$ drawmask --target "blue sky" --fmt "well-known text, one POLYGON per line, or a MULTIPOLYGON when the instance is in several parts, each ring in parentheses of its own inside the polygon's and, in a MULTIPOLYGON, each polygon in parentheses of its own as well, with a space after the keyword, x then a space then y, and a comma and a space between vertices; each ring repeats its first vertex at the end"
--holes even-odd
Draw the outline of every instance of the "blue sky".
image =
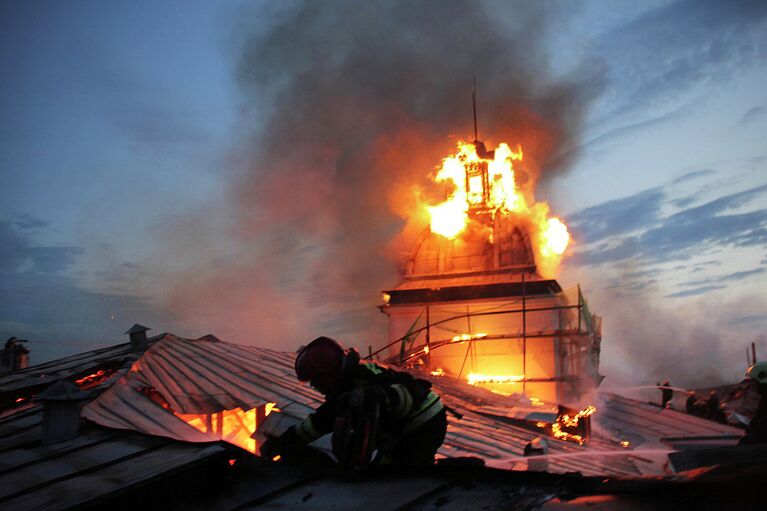
POLYGON ((459 2, 394 2, 363 7, 332 2, 247 3, 243 2, 7 2, 0 7, 0 335, 31 338, 33 362, 119 341, 134 321, 185 335, 216 334, 227 340, 290 349, 321 332, 336 335, 362 347, 384 339, 385 321, 375 309, 381 289, 396 284, 396 242, 405 222, 394 196, 426 175, 469 125, 461 125, 472 73, 479 77, 481 137, 497 142, 553 124, 553 143, 530 150, 541 171, 538 194, 569 222, 576 242, 559 278, 565 288, 581 282, 594 310, 605 317, 604 371, 618 381, 737 379, 743 370, 745 345, 755 340, 766 354, 767 300, 767 45, 767 6, 762 2, 652 1, 519 4, 492 1, 469 10, 459 2), (386 150, 395 145, 409 151, 407 160, 386 150))

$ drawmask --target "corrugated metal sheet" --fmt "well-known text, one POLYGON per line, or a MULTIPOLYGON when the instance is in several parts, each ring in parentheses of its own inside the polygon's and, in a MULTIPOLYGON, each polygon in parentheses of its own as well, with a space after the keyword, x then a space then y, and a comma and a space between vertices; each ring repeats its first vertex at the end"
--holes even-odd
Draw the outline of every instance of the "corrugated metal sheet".
MULTIPOLYGON (((176 413, 211 413, 237 407, 248 409, 273 401, 294 418, 300 418, 321 403, 321 395, 296 380, 293 371, 293 354, 253 347, 201 340, 192 340, 166 335, 164 339, 149 349, 122 380, 85 408, 82 415, 104 426, 126 429, 188 441, 210 441, 213 437, 195 430, 140 392, 141 387, 151 387, 161 394, 176 413)), ((464 415, 461 421, 450 415, 448 435, 439 455, 447 457, 472 456, 483 458, 489 466, 507 469, 524 469, 528 465, 522 454, 526 444, 537 437, 539 433, 506 420, 498 410, 507 410, 515 403, 511 399, 464 383, 431 376, 435 388, 443 397, 444 402, 464 415)), ((551 471, 566 472, 578 471, 586 475, 637 475, 654 472, 658 469, 640 453, 635 454, 620 447, 619 438, 596 436, 585 446, 549 438, 551 456, 549 467, 551 471)), ((624 429, 632 427, 646 435, 695 434, 722 430, 715 423, 711 428, 694 418, 665 418, 668 428, 656 431, 654 425, 642 417, 645 412, 641 407, 636 410, 638 419, 617 408, 630 402, 613 399, 608 420, 624 429)))
POLYGON ((167 333, 163 339, 146 351, 121 380, 83 409, 83 416, 101 425, 113 428, 128 429, 190 442, 203 442, 220 439, 214 433, 202 433, 173 414, 209 414, 236 409, 249 410, 273 401, 281 408, 293 403, 304 404, 304 408, 293 406, 289 409, 307 413, 322 402, 321 395, 296 380, 293 371, 293 354, 266 349, 201 339, 196 340, 184 339, 167 333), (171 407, 167 411, 146 394, 149 389, 159 395, 171 407))

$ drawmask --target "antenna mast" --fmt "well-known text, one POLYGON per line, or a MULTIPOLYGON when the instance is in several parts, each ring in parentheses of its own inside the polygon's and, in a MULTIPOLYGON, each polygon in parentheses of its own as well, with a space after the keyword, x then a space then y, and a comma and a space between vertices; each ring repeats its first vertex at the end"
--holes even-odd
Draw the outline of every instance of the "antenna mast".
POLYGON ((477 120, 476 97, 476 75, 474 75, 473 80, 474 86, 472 96, 473 107, 474 127, 474 142, 477 142, 478 138, 477 133, 477 120))

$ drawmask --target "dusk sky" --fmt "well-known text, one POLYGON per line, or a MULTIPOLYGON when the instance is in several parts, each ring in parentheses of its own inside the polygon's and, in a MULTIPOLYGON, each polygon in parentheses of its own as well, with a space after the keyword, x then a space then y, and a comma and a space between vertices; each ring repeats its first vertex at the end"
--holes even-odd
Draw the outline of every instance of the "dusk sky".
POLYGON ((0 335, 30 339, 33 363, 127 340, 123 332, 135 322, 183 336, 214 334, 227 341, 291 350, 317 335, 332 335, 358 347, 380 346, 386 338, 386 319, 377 309, 382 291, 399 283, 398 259, 408 246, 408 210, 413 188, 428 189, 429 176, 459 138, 471 139, 471 76, 478 82, 480 137, 490 143, 522 143, 538 176, 537 195, 568 223, 574 240, 557 278, 565 288, 581 283, 592 311, 604 317, 602 372, 616 382, 653 383, 660 378, 687 385, 738 381, 745 370, 745 348, 752 342, 767 356, 767 1, 568 2, 376 2, 4 1, 0 12, 0 335))

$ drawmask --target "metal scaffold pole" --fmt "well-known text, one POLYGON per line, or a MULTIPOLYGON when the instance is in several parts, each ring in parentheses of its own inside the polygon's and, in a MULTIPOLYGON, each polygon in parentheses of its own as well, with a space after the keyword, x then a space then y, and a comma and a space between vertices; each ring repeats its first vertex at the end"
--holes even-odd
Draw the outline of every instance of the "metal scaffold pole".
POLYGON ((523 358, 523 387, 522 391, 524 395, 526 392, 527 371, 526 366, 526 346, 527 342, 526 321, 526 294, 525 277, 525 273, 522 273, 522 322, 523 330, 522 328, 523 358))

